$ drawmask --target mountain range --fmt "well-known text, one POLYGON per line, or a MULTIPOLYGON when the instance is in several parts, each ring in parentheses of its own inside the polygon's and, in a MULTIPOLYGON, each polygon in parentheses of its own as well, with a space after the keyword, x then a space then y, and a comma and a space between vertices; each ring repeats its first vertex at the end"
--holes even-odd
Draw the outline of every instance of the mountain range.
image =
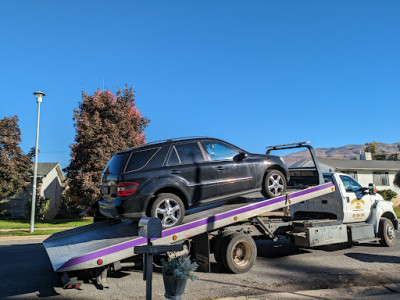
MULTIPOLYGON (((314 148, 315 153, 318 159, 346 159, 351 160, 358 159, 359 153, 364 151, 365 145, 352 144, 339 147, 321 148, 314 148)), ((311 157, 308 150, 304 150, 283 156, 284 159, 287 165, 290 166, 297 162, 311 157)), ((387 143, 378 143, 376 150, 378 152, 384 152, 388 154, 396 153, 400 153, 400 151, 397 146, 398 143, 389 144, 387 143)))

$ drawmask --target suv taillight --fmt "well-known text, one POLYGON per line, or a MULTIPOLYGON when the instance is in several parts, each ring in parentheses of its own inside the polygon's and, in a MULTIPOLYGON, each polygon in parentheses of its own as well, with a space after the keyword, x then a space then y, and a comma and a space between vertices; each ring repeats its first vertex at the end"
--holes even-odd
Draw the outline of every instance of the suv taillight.
POLYGON ((133 194, 137 189, 139 185, 138 183, 132 182, 121 182, 119 183, 118 184, 117 191, 117 195, 120 196, 129 196, 133 194))

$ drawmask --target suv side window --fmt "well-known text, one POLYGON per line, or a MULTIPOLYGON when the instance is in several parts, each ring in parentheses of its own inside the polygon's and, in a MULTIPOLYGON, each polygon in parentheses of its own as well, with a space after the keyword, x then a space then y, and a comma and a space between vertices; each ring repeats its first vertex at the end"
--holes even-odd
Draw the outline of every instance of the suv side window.
POLYGON ((223 144, 213 141, 204 141, 203 144, 212 161, 227 160, 232 160, 238 153, 238 151, 234 148, 227 145, 223 144))
POLYGON ((171 152, 168 160, 167 165, 176 165, 180 164, 180 161, 176 151, 175 146, 173 146, 171 150, 171 152))
POLYGON ((187 164, 203 162, 205 161, 199 146, 197 142, 193 142, 189 143, 179 144, 175 145, 175 148, 182 164, 187 164))
POLYGON ((150 149, 139 151, 133 151, 131 155, 128 163, 126 167, 125 172, 128 172, 138 170, 142 168, 147 164, 160 148, 152 148, 154 149, 150 149))

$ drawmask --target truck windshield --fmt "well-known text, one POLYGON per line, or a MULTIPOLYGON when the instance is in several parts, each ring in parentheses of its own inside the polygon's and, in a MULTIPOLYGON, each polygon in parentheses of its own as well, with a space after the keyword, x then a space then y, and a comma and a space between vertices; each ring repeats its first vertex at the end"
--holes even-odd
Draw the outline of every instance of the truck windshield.
POLYGON ((348 176, 342 175, 340 175, 340 177, 346 190, 346 192, 356 192, 362 188, 360 184, 352 178, 348 176))

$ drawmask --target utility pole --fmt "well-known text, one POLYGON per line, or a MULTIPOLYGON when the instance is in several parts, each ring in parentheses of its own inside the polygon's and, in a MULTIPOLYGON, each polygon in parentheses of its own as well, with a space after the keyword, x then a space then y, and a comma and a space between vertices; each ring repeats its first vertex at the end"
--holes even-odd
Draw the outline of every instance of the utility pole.
POLYGON ((36 136, 35 153, 34 169, 33 188, 32 194, 31 209, 30 231, 30 234, 34 232, 35 210, 36 199, 37 179, 37 173, 38 151, 39 132, 40 110, 40 105, 42 102, 42 97, 46 95, 45 93, 38 91, 33 93, 36 97, 36 102, 38 103, 37 116, 36 136))

